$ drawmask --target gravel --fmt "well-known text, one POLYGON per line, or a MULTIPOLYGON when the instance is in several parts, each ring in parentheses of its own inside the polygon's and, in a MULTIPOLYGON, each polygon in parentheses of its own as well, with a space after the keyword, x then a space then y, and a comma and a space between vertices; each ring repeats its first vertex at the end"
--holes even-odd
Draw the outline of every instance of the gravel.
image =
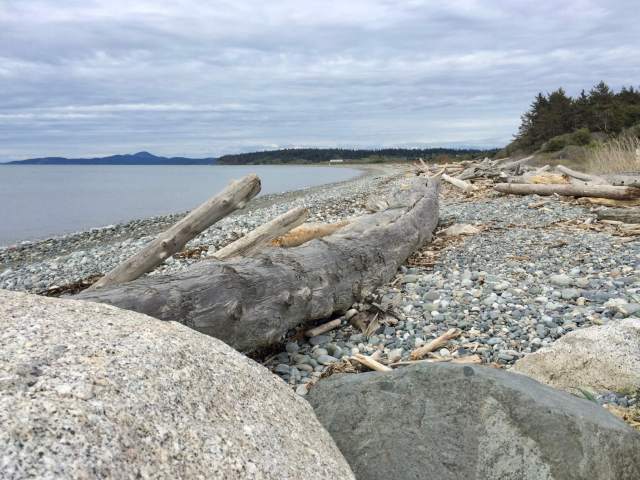
MULTIPOLYGON (((536 197, 496 196, 470 201, 447 198, 447 188, 441 207, 441 228, 454 224, 470 224, 480 228, 480 233, 454 238, 442 249, 432 268, 408 264, 400 269, 395 280, 378 290, 362 304, 358 304, 343 317, 341 327, 323 335, 321 339, 300 340, 296 343, 298 355, 313 354, 319 344, 337 346, 341 353, 335 358, 344 358, 353 354, 378 355, 383 364, 409 360, 410 352, 451 328, 459 328, 463 334, 437 353, 441 356, 458 357, 477 353, 484 363, 507 369, 523 356, 553 342, 570 331, 593 325, 600 325, 632 315, 640 310, 640 244, 604 231, 592 231, 587 228, 596 222, 594 215, 585 207, 560 200, 551 200, 541 209, 528 208, 536 197), (387 316, 378 329, 368 338, 346 320, 360 311, 376 312, 375 304, 389 306, 395 318, 387 316)), ((636 404, 635 395, 600 391, 596 398, 599 403, 636 404)), ((322 373, 316 370, 312 372, 301 372, 300 381, 285 373, 280 376, 298 391, 299 385, 315 381, 322 373)))
MULTIPOLYGON (((603 324, 640 313, 640 242, 613 235, 586 207, 551 197, 541 208, 531 208, 533 203, 542 204, 536 196, 501 196, 491 193, 467 200, 444 184, 439 229, 458 224, 475 226, 475 234, 449 237, 441 234, 436 242, 423 248, 435 259, 430 266, 411 261, 401 268, 396 279, 344 313, 340 328, 306 341, 295 331, 280 349, 262 361, 300 394, 306 394, 309 384, 317 381, 330 364, 358 353, 379 355, 383 364, 408 360, 410 352, 451 328, 459 328, 463 334, 437 353, 442 356, 458 357, 477 353, 484 363, 507 369, 521 357, 551 343, 574 329, 603 324), (368 337, 348 323, 359 312, 376 313, 375 303, 394 315, 380 315, 381 325, 368 337)), ((172 215, 101 228, 72 235, 0 249, 0 288, 44 293, 52 287, 69 284, 109 270, 151 240, 155 234, 177 220, 181 215, 172 215)), ((189 243, 187 249, 194 252, 191 258, 172 258, 151 274, 172 272, 186 267, 294 206, 309 206, 313 222, 331 222, 365 213, 364 202, 370 194, 380 195, 394 186, 401 176, 396 168, 387 166, 355 180, 278 195, 260 197, 246 209, 219 222, 189 243)), ((635 404, 636 397, 614 392, 598 392, 598 403, 635 404)))

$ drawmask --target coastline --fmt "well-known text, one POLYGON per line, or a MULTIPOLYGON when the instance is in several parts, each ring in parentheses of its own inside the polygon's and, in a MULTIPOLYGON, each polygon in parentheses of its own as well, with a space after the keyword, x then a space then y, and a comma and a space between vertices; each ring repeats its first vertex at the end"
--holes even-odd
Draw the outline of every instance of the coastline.
MULTIPOLYGON (((189 212, 183 212, 138 219, 38 240, 20 242, 16 245, 0 247, 0 288, 43 294, 103 274, 134 253, 145 244, 189 212)), ((293 207, 302 204, 310 208, 310 222, 334 222, 346 217, 364 213, 364 209, 353 206, 374 190, 378 184, 404 170, 399 164, 350 165, 335 165, 335 167, 361 170, 361 174, 352 179, 280 193, 264 195, 254 199, 247 207, 228 216, 192 240, 187 246, 187 251, 200 250, 200 257, 206 257, 207 250, 215 251, 263 223, 293 207)), ((188 258, 173 257, 151 274, 168 273, 184 267, 198 260, 195 254, 190 254, 188 258)))

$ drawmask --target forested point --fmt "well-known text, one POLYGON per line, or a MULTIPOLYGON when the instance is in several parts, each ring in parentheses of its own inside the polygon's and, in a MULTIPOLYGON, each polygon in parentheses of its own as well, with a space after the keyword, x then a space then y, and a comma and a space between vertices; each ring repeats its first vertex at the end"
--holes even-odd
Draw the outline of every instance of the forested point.
POLYGON ((294 148, 278 150, 226 155, 219 157, 217 164, 239 165, 250 164, 273 164, 296 163, 302 164, 323 163, 332 160, 341 159, 345 162, 352 163, 379 163, 393 161, 401 162, 410 161, 415 161, 419 158, 429 161, 465 160, 484 155, 491 156, 495 154, 497 150, 439 148, 417 149, 390 148, 386 149, 352 149, 330 148, 294 148))
POLYGON ((583 90, 576 98, 568 96, 562 87, 548 94, 538 93, 530 108, 521 118, 521 124, 513 142, 506 147, 504 153, 509 155, 518 152, 528 153, 540 150, 550 152, 557 151, 569 145, 585 146, 597 140, 604 140, 626 132, 640 137, 640 90, 633 87, 622 87, 618 93, 614 91, 603 81, 592 88, 588 93, 583 90))

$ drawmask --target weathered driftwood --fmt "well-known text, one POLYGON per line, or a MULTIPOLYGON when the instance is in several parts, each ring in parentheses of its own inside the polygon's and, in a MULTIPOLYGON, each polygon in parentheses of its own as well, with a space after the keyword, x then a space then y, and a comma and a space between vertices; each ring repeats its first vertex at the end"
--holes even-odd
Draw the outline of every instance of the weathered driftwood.
POLYGON ((630 186, 640 188, 640 174, 624 174, 608 174, 604 177, 611 185, 620 186, 630 186))
POLYGON ((427 344, 414 350, 410 355, 410 360, 420 360, 429 353, 439 348, 444 346, 451 340, 461 335, 461 330, 454 328, 449 330, 440 336, 434 339, 427 344))
POLYGON ((521 195, 528 195, 535 194, 545 196, 556 194, 564 196, 585 197, 594 197, 624 200, 632 199, 640 197, 640 189, 629 187, 623 187, 604 185, 580 185, 566 184, 562 185, 546 184, 526 184, 500 183, 494 185, 494 189, 502 193, 521 195))
POLYGON ((505 163, 497 162, 494 163, 500 170, 505 171, 517 170, 528 163, 532 160, 534 156, 532 155, 517 160, 511 161, 505 163))
POLYGON ((562 165, 558 165, 555 169, 563 174, 573 179, 577 180, 586 184, 595 185, 611 185, 608 181, 601 177, 595 175, 591 175, 571 169, 562 165))
POLYGON ((105 303, 148 314, 159 319, 181 322, 199 331, 219 338, 238 350, 249 351, 278 342, 289 329, 309 321, 330 317, 335 312, 344 312, 378 286, 392 279, 400 265, 418 248, 431 239, 438 220, 439 179, 415 177, 405 189, 400 189, 389 199, 390 209, 362 217, 330 236, 312 241, 291 249, 268 248, 252 257, 233 259, 223 262, 214 260, 199 262, 176 274, 148 276, 125 284, 79 294, 74 298, 105 303))
POLYGON ((382 364, 376 360, 370 357, 361 354, 357 354, 353 356, 352 355, 351 360, 355 360, 368 368, 375 371, 382 372, 391 372, 392 368, 382 364))
POLYGON ((442 174, 442 179, 460 189, 466 193, 469 193, 473 191, 473 185, 470 183, 460 179, 450 176, 445 173, 442 174))
POLYGON ((313 337, 321 335, 327 332, 339 327, 341 324, 342 318, 338 318, 317 326, 313 328, 306 331, 305 334, 308 337, 313 337))
POLYGON ((309 211, 303 207, 296 207, 264 224, 258 227, 246 235, 213 253, 212 257, 217 259, 222 260, 241 255, 247 255, 256 251, 271 241, 278 237, 303 224, 309 215, 309 211))
POLYGON ((312 223, 299 226, 282 236, 274 239, 271 243, 272 245, 287 248, 295 247, 303 244, 313 239, 320 238, 330 235, 347 225, 349 222, 345 220, 329 224, 321 223, 312 223))
POLYGON ((598 219, 603 220, 610 220, 633 224, 640 224, 640 209, 623 209, 606 209, 600 210, 596 212, 598 219))
POLYGON ((88 290, 98 289, 131 281, 152 270, 162 263, 169 257, 178 252, 193 238, 217 221, 223 218, 235 210, 243 207, 247 202, 258 194, 261 187, 260 180, 257 176, 252 174, 230 184, 222 192, 203 203, 166 231, 162 233, 143 249, 109 272, 88 290))

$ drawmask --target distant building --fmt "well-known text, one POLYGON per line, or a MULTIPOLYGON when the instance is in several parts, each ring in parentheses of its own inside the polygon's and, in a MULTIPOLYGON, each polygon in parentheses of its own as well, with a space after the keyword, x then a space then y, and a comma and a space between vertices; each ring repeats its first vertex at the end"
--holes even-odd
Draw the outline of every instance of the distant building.
POLYGON ((331 159, 330 158, 329 163, 343 163, 344 161, 344 159, 331 159))

